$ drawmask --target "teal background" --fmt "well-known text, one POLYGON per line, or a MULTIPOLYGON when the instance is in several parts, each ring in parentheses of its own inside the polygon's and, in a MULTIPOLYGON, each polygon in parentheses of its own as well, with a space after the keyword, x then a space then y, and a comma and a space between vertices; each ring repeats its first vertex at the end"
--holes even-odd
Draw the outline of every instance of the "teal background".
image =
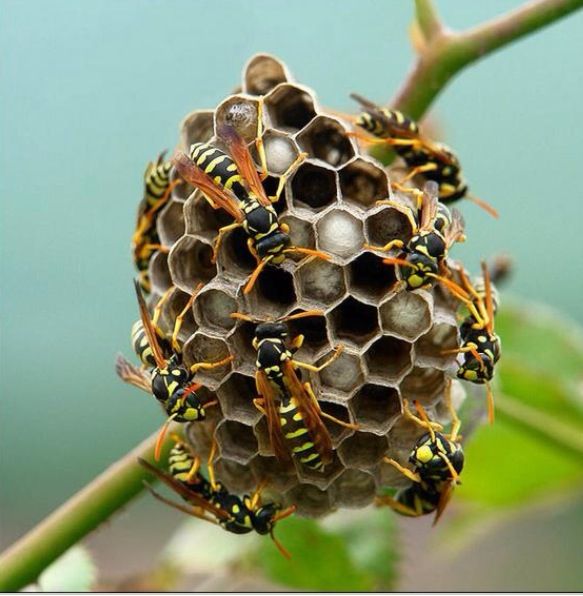
MULTIPOLYGON (((147 398, 118 382, 112 368, 116 351, 129 352, 129 327, 136 316, 129 243, 145 163, 177 140, 177 124, 190 109, 215 106, 237 84, 243 64, 255 52, 266 51, 283 58, 300 81, 315 88, 323 104, 345 111, 353 109, 347 95, 354 90, 381 102, 389 99, 410 67, 412 55, 407 34, 413 6, 404 0, 316 1, 88 1, 84 2, 5 0, 0 1, 0 162, 2 323, 0 433, 0 513, 2 546, 8 544, 160 424, 158 409, 147 398)), ((551 304, 572 319, 583 323, 583 263, 581 169, 583 105, 583 15, 577 14, 492 56, 460 75, 433 106, 449 141, 459 153, 474 192, 498 208, 502 216, 497 222, 470 204, 464 205, 469 241, 455 252, 474 270, 480 257, 506 250, 515 258, 516 271, 508 290, 551 304)), ((444 18, 451 27, 468 27, 518 5, 519 1, 491 0, 486 3, 446 0, 438 2, 444 18)), ((157 525, 171 517, 157 510, 157 525)))

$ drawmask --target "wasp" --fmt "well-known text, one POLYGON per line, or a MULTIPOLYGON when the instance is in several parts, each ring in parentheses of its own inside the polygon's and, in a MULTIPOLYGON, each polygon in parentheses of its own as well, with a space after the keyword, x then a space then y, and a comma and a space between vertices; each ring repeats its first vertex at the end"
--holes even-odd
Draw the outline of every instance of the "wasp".
POLYGON ((304 336, 300 334, 288 341, 289 334, 288 321, 311 316, 323 316, 323 311, 311 310, 271 321, 258 321, 243 313, 233 313, 231 317, 256 324, 255 334, 252 344, 257 353, 256 362, 256 385, 260 397, 255 399, 254 403, 258 410, 266 416, 270 441, 276 457, 283 462, 289 462, 291 453, 301 465, 313 470, 322 471, 332 460, 332 442, 328 431, 321 418, 326 418, 346 428, 357 429, 357 425, 345 422, 322 411, 310 383, 302 381, 298 375, 297 369, 304 369, 313 372, 319 372, 332 363, 341 353, 343 349, 342 343, 337 346, 333 355, 319 367, 298 360, 293 356, 303 344, 304 336))
POLYGON ((388 506, 400 514, 415 517, 435 512, 434 525, 438 521, 451 497, 454 486, 459 483, 459 476, 464 466, 464 455, 459 438, 460 421, 451 403, 451 381, 446 390, 446 399, 451 419, 451 430, 449 434, 442 434, 443 426, 430 420, 420 403, 414 402, 418 415, 411 413, 407 399, 403 403, 403 417, 427 431, 416 442, 409 456, 409 463, 413 466, 413 470, 406 468, 393 459, 387 457, 383 460, 394 467, 412 482, 411 486, 396 493, 395 497, 387 496, 377 497, 377 505, 388 506))
POLYGON ((493 378, 495 366, 501 356, 501 341, 494 329, 494 316, 498 307, 498 300, 497 293, 491 282, 489 269, 483 260, 481 264, 482 276, 473 286, 461 266, 457 271, 461 282, 461 286, 450 279, 438 276, 439 281, 466 307, 468 313, 459 326, 461 342, 460 347, 446 353, 457 353, 462 354, 462 360, 457 372, 458 378, 478 384, 485 384, 487 392, 488 414, 490 422, 494 422, 494 402, 490 382, 493 378))
POLYGON ((144 175, 144 195, 139 205, 135 232, 132 238, 132 249, 134 264, 138 272, 139 283, 143 291, 147 293, 151 292, 151 285, 148 273, 148 266, 153 254, 157 251, 167 252, 169 250, 161 244, 156 228, 157 218, 161 210, 167 203, 174 188, 181 180, 170 181, 172 166, 171 161, 165 160, 165 152, 162 152, 155 163, 151 162, 147 165, 144 175))
MULTIPOLYGON (((407 243, 395 238, 383 246, 364 245, 365 248, 386 252, 394 248, 402 250, 398 258, 390 257, 383 259, 384 264, 398 265, 404 286, 408 290, 428 287, 435 283, 435 277, 444 266, 444 262, 452 245, 465 240, 464 222, 460 212, 455 209, 450 210, 444 205, 440 204, 437 198, 437 189, 435 183, 427 182, 423 192, 417 191, 419 209, 416 212, 408 207, 405 212, 413 231, 413 235, 407 243)), ((402 210, 402 205, 390 200, 377 201, 377 204, 387 204, 402 210)))
POLYGON ((196 392, 203 386, 192 379, 198 370, 208 370, 223 366, 233 360, 232 356, 213 363, 199 361, 188 368, 182 363, 177 339, 185 314, 192 304, 202 284, 197 287, 181 313, 177 316, 170 344, 171 348, 169 357, 165 358, 159 340, 160 333, 157 321, 161 309, 162 299, 157 303, 155 317, 151 319, 138 281, 134 280, 141 319, 132 327, 132 341, 135 350, 144 367, 138 368, 129 363, 123 356, 119 355, 116 362, 116 372, 123 381, 133 385, 153 395, 162 406, 168 417, 160 432, 156 447, 156 455, 158 459, 162 442, 167 428, 172 421, 185 422, 205 420, 205 408, 216 404, 216 402, 202 403, 196 392))
POLYGON ((361 105, 363 111, 356 119, 355 124, 377 138, 378 142, 390 144, 395 151, 405 162, 410 170, 400 184, 393 185, 397 190, 406 191, 412 190, 402 185, 416 176, 421 176, 426 180, 437 182, 440 202, 450 204, 465 197, 477 204, 494 217, 498 217, 497 211, 487 203, 469 194, 467 185, 463 176, 460 162, 454 152, 446 144, 425 138, 421 133, 418 124, 399 111, 380 107, 360 95, 354 93, 350 96, 361 105))
POLYGON ((296 508, 294 505, 284 509, 281 505, 272 502, 261 504, 261 484, 252 495, 239 496, 231 493, 219 482, 207 479, 200 471, 200 458, 193 454, 189 446, 178 437, 173 436, 175 444, 169 455, 169 472, 164 472, 139 457, 139 463, 184 500, 187 504, 181 504, 166 498, 147 485, 154 497, 164 503, 180 511, 220 526, 227 531, 236 534, 246 534, 254 531, 261 535, 269 534, 279 550, 287 559, 290 555, 273 534, 277 522, 293 514, 296 508))
MULTIPOLYGON (((195 143, 191 147, 189 156, 179 151, 174 159, 175 166, 184 179, 202 192, 213 208, 221 208, 233 217, 234 222, 220 229, 214 245, 213 258, 215 262, 224 234, 242 226, 248 237, 247 247, 257 261, 257 266, 244 288, 245 295, 250 292, 258 276, 266 265, 280 265, 288 254, 295 253, 313 256, 328 260, 329 256, 320 251, 292 246, 287 223, 280 223, 273 205, 278 200, 286 181, 305 156, 301 153, 280 179, 278 188, 272 199, 267 195, 246 143, 232 126, 224 124, 217 131, 220 138, 226 144, 229 155, 207 143, 195 143)), ((258 139, 260 134, 261 109, 258 118, 258 139)))

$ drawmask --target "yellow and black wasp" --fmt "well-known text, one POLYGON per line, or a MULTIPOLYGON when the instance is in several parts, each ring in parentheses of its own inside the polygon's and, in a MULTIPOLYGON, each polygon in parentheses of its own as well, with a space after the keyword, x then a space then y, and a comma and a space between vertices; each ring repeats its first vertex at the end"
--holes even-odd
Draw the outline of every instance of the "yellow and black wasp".
MULTIPOLYGON (((429 287, 435 283, 435 277, 445 267, 444 263, 452 244, 465 241, 464 222, 460 212, 455 209, 449 210, 446 206, 438 202, 436 183, 427 182, 423 192, 417 191, 419 207, 417 211, 407 208, 405 213, 409 220, 413 231, 413 237, 405 244, 401 239, 395 239, 383 246, 365 245, 365 248, 386 252, 395 248, 402 251, 399 257, 389 257, 382 260, 386 264, 399 266, 405 289, 410 290, 429 287)), ((402 210, 402 205, 389 200, 382 200, 376 204, 387 204, 402 210)))
POLYGON ((153 496, 162 502, 182 512, 215 524, 234 534, 246 534, 254 531, 261 535, 269 534, 277 547, 287 559, 290 555, 274 536, 275 523, 295 513, 295 505, 284 509, 281 505, 272 502, 265 504, 261 503, 261 486, 251 495, 238 496, 229 492, 221 483, 205 478, 200 472, 200 458, 193 454, 189 446, 177 437, 173 437, 175 442, 169 456, 169 473, 162 471, 139 457, 139 463, 184 500, 187 504, 178 503, 166 498, 147 485, 153 496))
MULTIPOLYGON (((378 106, 369 100, 353 92, 350 96, 359 103, 363 110, 354 123, 378 139, 372 142, 386 143, 392 146, 397 154, 404 160, 410 170, 400 184, 394 185, 396 189, 403 191, 411 190, 401 185, 418 175, 427 180, 431 180, 437 183, 439 200, 445 204, 449 204, 463 198, 470 199, 493 216, 498 217, 497 211, 485 202, 469 194, 459 160, 453 151, 445 144, 423 137, 417 123, 397 110, 392 110, 378 106)), ((370 138, 363 140, 371 142, 370 138)))
POLYGON ((303 345, 304 335, 298 335, 288 342, 289 331, 287 321, 295 320, 299 318, 324 315, 321 311, 312 310, 303 312, 273 321, 259 321, 241 313, 233 313, 231 317, 256 324, 253 346, 257 353, 256 362, 256 385, 260 397, 254 400, 255 406, 266 416, 270 441, 276 457, 283 462, 290 461, 290 454, 302 465, 313 470, 322 470, 332 461, 332 442, 328 431, 321 418, 326 418, 347 428, 356 430, 357 426, 334 417, 322 411, 310 383, 302 381, 298 375, 297 369, 304 369, 313 372, 319 372, 332 363, 340 354, 343 348, 341 344, 336 347, 335 352, 329 359, 318 367, 295 359, 294 354, 303 345))
POLYGON ((450 499, 454 487, 459 481, 459 476, 464 466, 464 455, 459 439, 460 420, 451 404, 451 382, 446 389, 446 399, 451 418, 451 430, 449 434, 443 434, 441 425, 429 420, 425 411, 419 403, 415 402, 418 416, 413 415, 406 399, 403 404, 403 418, 428 431, 417 440, 409 456, 409 463, 413 466, 413 470, 406 468, 393 459, 387 457, 383 460, 394 467, 412 482, 411 486, 397 492, 395 496, 377 496, 377 505, 388 506, 400 514, 415 517, 435 512, 434 524, 438 521, 450 499))
POLYGON ((197 370, 214 368, 225 365, 233 359, 232 355, 215 363, 201 362, 195 363, 189 369, 183 365, 178 348, 177 338, 184 316, 196 297, 196 290, 181 313, 177 317, 169 348, 168 343, 164 340, 169 357, 165 357, 159 341, 160 332, 156 323, 160 312, 161 300, 156 307, 155 319, 151 320, 138 280, 134 282, 139 305, 140 319, 132 328, 132 342, 135 350, 145 368, 138 368, 129 363, 123 356, 119 355, 116 362, 116 372, 122 380, 154 395, 162 406, 168 417, 160 433, 156 449, 157 458, 167 426, 173 421, 180 422, 199 421, 205 419, 205 408, 217 402, 203 404, 196 392, 202 387, 192 380, 197 370))
POLYGON ((490 422, 494 422, 494 402, 490 382, 493 378, 495 366, 501 356, 501 341, 494 329, 494 316, 498 306, 497 294, 492 286, 489 270, 485 262, 481 262, 482 278, 474 285, 470 282, 462 267, 457 268, 457 272, 461 281, 461 286, 447 278, 438 277, 441 283, 446 286, 453 295, 465 305, 468 313, 459 326, 461 344, 459 348, 450 352, 462 354, 462 360, 457 372, 458 378, 478 384, 485 384, 487 392, 488 414, 490 422))
POLYGON ((147 293, 151 292, 151 285, 148 273, 149 262, 156 251, 168 251, 161 243, 156 228, 157 218, 161 210, 168 202, 173 188, 178 184, 180 180, 170 181, 172 166, 171 161, 165 160, 165 152, 162 152, 155 163, 151 162, 147 165, 144 175, 144 195, 139 205, 135 232, 132 239, 132 249, 134 264, 138 272, 138 280, 143 291, 147 293))
MULTIPOLYGON (((282 176, 275 196, 271 199, 267 195, 246 143, 232 126, 225 124, 218 128, 218 135, 226 145, 230 155, 207 143, 196 143, 191 146, 190 157, 179 151, 173 161, 180 175, 189 183, 202 192, 213 208, 221 208, 233 217, 234 222, 220 229, 214 247, 213 259, 216 259, 221 242, 225 234, 239 227, 243 228, 248 237, 247 247, 256 259, 258 264, 244 288, 244 293, 249 293, 260 273, 266 265, 280 265, 289 253, 298 253, 328 259, 328 255, 316 250, 292 246, 287 224, 279 222, 278 216, 272 204, 279 199, 285 181, 304 157, 302 153, 282 176)), ((261 110, 257 119, 261 122, 261 110)))

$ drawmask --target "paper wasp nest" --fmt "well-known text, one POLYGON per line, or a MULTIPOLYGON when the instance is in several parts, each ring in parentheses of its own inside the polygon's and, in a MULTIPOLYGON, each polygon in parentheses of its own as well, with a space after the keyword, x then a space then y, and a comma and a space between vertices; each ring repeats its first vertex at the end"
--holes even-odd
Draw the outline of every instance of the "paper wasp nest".
POLYGON ((267 482, 269 497, 297 505, 299 515, 321 516, 338 507, 363 507, 369 505, 381 486, 402 486, 407 483, 393 467, 380 463, 385 454, 404 461, 421 430, 400 419, 402 397, 421 402, 433 418, 438 418, 448 368, 454 364, 455 356, 441 354, 458 343, 454 305, 439 289, 393 292, 398 273, 375 254, 362 248, 365 242, 381 245, 396 237, 407 241, 412 233, 407 217, 395 208, 375 205, 377 200, 389 197, 388 175, 379 163, 362 153, 354 139, 347 135, 351 125, 323 109, 310 89, 294 82, 285 65, 269 55, 256 55, 243 70, 242 91, 226 98, 215 110, 197 110, 186 116, 181 126, 180 148, 186 149, 195 141, 221 142, 214 134, 216 122, 229 121, 254 149, 257 121, 258 94, 264 95, 265 144, 269 169, 268 192, 274 193, 279 176, 301 151, 310 154, 290 179, 276 208, 290 228, 293 244, 323 250, 332 256, 331 260, 288 259, 280 268, 265 268, 248 297, 241 290, 256 264, 248 250, 243 230, 237 229, 226 237, 214 266, 211 261, 213 241, 219 228, 233 222, 225 212, 212 209, 198 191, 179 185, 157 221, 161 242, 171 248, 169 254, 156 253, 150 265, 154 302, 169 286, 176 286, 163 311, 162 326, 169 329, 198 282, 205 283, 184 323, 180 336, 186 364, 202 360, 216 361, 230 354, 236 356, 232 365, 198 375, 197 379, 218 396, 220 406, 208 409, 208 422, 191 424, 187 431, 197 453, 207 456, 214 426, 221 455, 216 460, 217 477, 233 492, 253 490, 261 479, 267 482), (260 317, 277 316, 315 307, 326 315, 289 322, 292 336, 302 332, 306 339, 296 358, 313 363, 322 362, 340 342, 346 346, 342 355, 318 375, 310 377, 323 411, 361 425, 358 431, 348 430, 325 420, 335 447, 334 462, 322 473, 291 467, 284 469, 271 453, 265 420, 255 407, 253 324, 234 321, 229 315, 236 310, 260 317))

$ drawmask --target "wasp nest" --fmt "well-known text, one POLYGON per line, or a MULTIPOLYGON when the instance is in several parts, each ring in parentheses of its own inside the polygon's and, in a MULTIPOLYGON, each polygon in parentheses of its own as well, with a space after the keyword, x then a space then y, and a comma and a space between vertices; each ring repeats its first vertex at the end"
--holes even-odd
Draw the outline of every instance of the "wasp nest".
MULTIPOLYGON (((215 462, 217 477, 233 492, 253 490, 260 481, 265 481, 271 498, 296 504, 300 515, 321 516, 338 507, 363 507, 369 505, 381 487, 407 485, 400 473, 380 460, 386 455, 404 461, 422 430, 401 418, 402 399, 418 400, 434 419, 439 419, 447 371, 455 362, 455 355, 443 355, 444 351, 458 346, 455 305, 439 288, 396 292, 399 273, 363 244, 382 245, 397 237, 407 242, 413 233, 407 216, 397 208, 375 204, 380 199, 408 200, 391 194, 387 173, 380 163, 362 153, 355 139, 349 135, 351 125, 321 108, 312 90, 293 81, 285 65, 269 55, 257 55, 243 70, 242 90, 228 97, 214 110, 195 110, 182 121, 180 145, 184 151, 196 141, 211 141, 224 148, 214 130, 225 121, 235 127, 254 152, 259 96, 264 95, 264 139, 269 175, 266 186, 272 195, 279 177, 301 152, 309 154, 288 181, 276 208, 282 221, 289 224, 293 245, 319 249, 331 255, 330 261, 298 257, 262 271, 250 295, 241 291, 257 263, 247 249, 245 232, 239 228, 225 236, 215 265, 211 262, 213 243, 219 229, 233 220, 220 209, 213 210, 199 192, 185 184, 177 186, 157 222, 160 241, 170 249, 169 253, 157 252, 150 264, 154 301, 170 287, 174 288, 163 309, 162 328, 170 328, 199 282, 205 283, 185 319, 179 338, 187 366, 202 360, 216 361, 233 354, 235 361, 224 367, 198 373, 202 399, 218 397, 219 407, 209 408, 207 422, 191 423, 186 432, 197 453, 206 457, 214 430, 220 451, 215 462), (356 432, 325 420, 334 444, 334 461, 322 472, 283 466, 272 456, 265 419, 252 403, 257 394, 254 378, 256 353, 251 344, 255 325, 229 317, 235 310, 259 317, 277 317, 306 309, 322 309, 326 315, 290 321, 291 336, 302 333, 306 339, 297 358, 315 364, 323 362, 340 342, 346 347, 340 357, 311 380, 323 411, 360 426, 356 432)), ((454 380, 457 397, 464 393, 454 380)))

